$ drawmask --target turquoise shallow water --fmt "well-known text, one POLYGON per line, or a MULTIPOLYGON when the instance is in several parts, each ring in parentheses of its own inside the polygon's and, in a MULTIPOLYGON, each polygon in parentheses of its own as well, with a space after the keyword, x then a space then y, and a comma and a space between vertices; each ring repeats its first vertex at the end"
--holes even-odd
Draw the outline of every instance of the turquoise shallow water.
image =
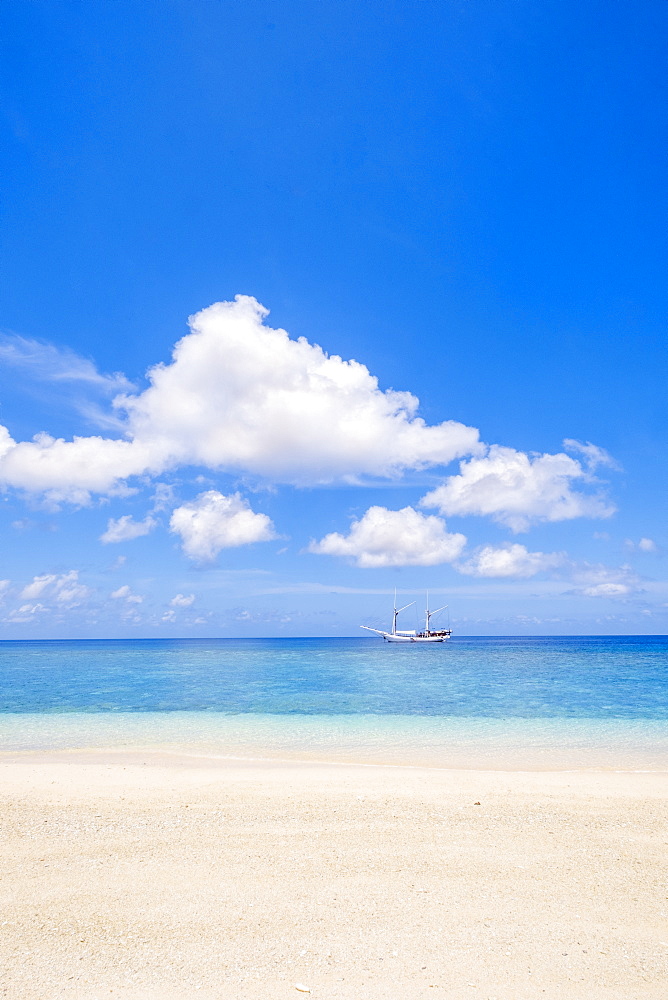
POLYGON ((446 645, 422 647, 388 645, 374 639, 326 640, 185 640, 46 642, 5 642, 0 645, 0 749, 7 751, 95 748, 167 748, 176 752, 220 756, 426 764, 441 766, 668 768, 668 639, 660 637, 580 637, 574 638, 456 638, 446 645))
POLYGON ((105 714, 70 713, 66 715, 20 714, 3 716, 0 734, 0 750, 15 751, 91 749, 166 751, 176 754, 239 759, 270 759, 504 769, 596 768, 668 770, 668 725, 655 720, 493 719, 486 718, 355 715, 278 715, 199 712, 148 713, 105 714))

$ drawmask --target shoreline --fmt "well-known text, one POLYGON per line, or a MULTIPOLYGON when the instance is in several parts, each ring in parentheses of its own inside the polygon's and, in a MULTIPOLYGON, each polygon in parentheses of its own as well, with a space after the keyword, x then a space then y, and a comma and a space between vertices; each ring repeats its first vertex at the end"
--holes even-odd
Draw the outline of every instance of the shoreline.
POLYGON ((1 899, 3 918, 0 952, 7 995, 20 1000, 98 1000, 103 996, 125 1000, 277 1000, 300 995, 299 984, 323 1000, 382 1000, 481 997, 505 1000, 663 1000, 668 972, 668 775, 662 772, 466 770, 367 764, 247 760, 116 749, 0 754, 1 899))
POLYGON ((158 767, 198 767, 202 768, 249 767, 265 768, 278 767, 381 769, 445 773, 549 775, 558 774, 591 774, 668 775, 668 761, 656 767, 624 766, 619 762, 615 764, 598 765, 581 762, 577 764, 509 765, 459 761, 447 763, 431 762, 336 759, 318 757, 293 757, 245 755, 151 745, 131 747, 74 747, 51 749, 0 750, 0 766, 28 764, 44 765, 55 764, 94 764, 107 766, 140 763, 158 767))
POLYGON ((138 752, 214 758, 298 761, 339 764, 347 763, 477 770, 597 770, 668 771, 668 724, 657 719, 484 718, 403 715, 225 713, 201 711, 172 712, 4 713, 0 730, 0 754, 43 752, 138 752))

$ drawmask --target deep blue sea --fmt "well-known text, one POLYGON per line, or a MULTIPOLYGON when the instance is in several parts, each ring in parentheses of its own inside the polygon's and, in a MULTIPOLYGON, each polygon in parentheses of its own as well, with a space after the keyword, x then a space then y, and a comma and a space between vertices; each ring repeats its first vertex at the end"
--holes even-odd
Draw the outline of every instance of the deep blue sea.
POLYGON ((99 749, 163 749, 196 755, 491 767, 579 767, 668 768, 668 637, 453 638, 448 644, 423 646, 386 644, 376 639, 132 640, 0 642, 0 750, 7 751, 99 749))

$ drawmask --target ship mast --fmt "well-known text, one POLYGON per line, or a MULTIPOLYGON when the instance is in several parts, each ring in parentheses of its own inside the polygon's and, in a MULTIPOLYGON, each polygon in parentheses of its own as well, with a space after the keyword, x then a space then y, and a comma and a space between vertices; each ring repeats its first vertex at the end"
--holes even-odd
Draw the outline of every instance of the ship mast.
POLYGON ((396 603, 396 589, 395 587, 394 599, 393 622, 391 635, 396 635, 397 631, 396 627, 397 623, 398 614, 405 610, 409 607, 416 602, 411 602, 411 603, 397 610, 396 603))
POLYGON ((430 632, 430 621, 431 617, 437 614, 448 607, 447 605, 433 611, 429 611, 429 596, 427 591, 426 623, 425 630, 427 636, 430 632))

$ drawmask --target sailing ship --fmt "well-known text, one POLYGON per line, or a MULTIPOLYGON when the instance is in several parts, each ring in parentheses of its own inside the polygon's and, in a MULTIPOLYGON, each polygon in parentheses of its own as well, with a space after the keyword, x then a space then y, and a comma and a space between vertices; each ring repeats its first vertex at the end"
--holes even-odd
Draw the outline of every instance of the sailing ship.
POLYGON ((396 590, 395 592, 392 628, 390 632, 363 625, 359 626, 380 635, 384 641, 405 643, 444 642, 452 635, 451 629, 445 629, 431 630, 430 625, 431 618, 448 607, 447 605, 433 611, 429 611, 429 597, 427 593, 426 617, 424 630, 397 630, 397 623, 398 615, 416 603, 413 602, 397 610, 396 603, 396 590))

